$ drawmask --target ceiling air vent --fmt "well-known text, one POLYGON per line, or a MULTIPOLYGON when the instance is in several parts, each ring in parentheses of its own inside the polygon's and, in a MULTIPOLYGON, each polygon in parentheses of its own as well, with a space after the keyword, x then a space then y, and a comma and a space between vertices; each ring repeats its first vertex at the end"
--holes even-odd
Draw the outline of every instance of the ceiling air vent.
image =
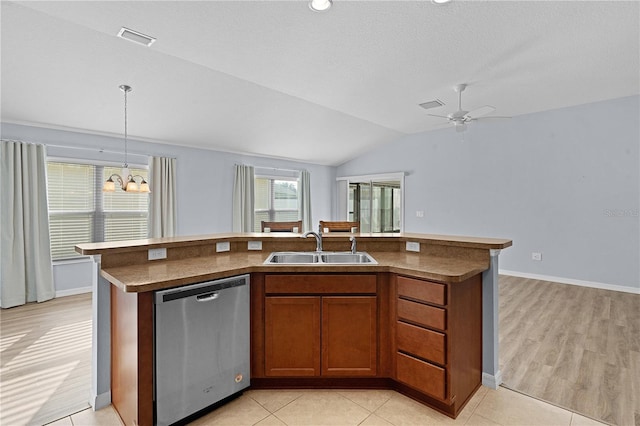
POLYGON ((118 34, 118 37, 140 44, 144 45, 148 47, 152 45, 156 40, 155 38, 149 36, 139 32, 123 27, 122 27, 118 34))
POLYGON ((425 109, 429 109, 438 107, 446 105, 441 101, 439 99, 435 99, 435 100, 430 101, 419 104, 419 106, 425 109))

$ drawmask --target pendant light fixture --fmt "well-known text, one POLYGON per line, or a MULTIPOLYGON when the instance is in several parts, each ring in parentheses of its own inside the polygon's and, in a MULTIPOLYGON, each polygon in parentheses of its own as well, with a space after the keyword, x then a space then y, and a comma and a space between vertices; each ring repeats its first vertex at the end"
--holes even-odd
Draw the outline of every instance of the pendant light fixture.
POLYGON ((103 185, 103 192, 115 192, 116 185, 115 184, 117 180, 119 186, 126 192, 146 193, 150 193, 149 185, 143 177, 139 175, 131 176, 127 160, 127 140, 128 136, 127 129, 127 93, 133 90, 129 85, 120 85, 119 87, 124 93, 124 137, 125 141, 124 158, 124 162, 121 175, 117 174, 112 174, 103 185), (135 178, 140 178, 140 185, 135 180, 135 178))

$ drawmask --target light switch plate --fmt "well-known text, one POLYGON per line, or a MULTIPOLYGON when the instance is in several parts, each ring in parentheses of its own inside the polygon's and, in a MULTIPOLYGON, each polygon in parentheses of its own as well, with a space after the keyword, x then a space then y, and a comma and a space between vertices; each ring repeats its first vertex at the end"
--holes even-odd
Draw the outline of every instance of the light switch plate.
POLYGON ((262 241, 248 241, 248 250, 262 250, 262 241))
POLYGON ((535 261, 540 261, 542 260, 542 256, 541 253, 537 252, 532 252, 532 260, 535 261))
POLYGON ((216 252, 223 252, 230 251, 230 242, 217 242, 216 245, 216 252))
POLYGON ((419 252, 420 252, 420 243, 418 242, 413 242, 407 241, 406 244, 406 251, 419 252))
POLYGON ((166 248, 156 248, 154 249, 149 249, 148 252, 148 260, 153 260, 166 259, 167 255, 167 253, 166 248))

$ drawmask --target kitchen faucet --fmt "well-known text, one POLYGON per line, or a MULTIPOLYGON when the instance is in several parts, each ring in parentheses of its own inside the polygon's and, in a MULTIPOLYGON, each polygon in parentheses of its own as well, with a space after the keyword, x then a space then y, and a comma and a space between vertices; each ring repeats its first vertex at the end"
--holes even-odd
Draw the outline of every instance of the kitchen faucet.
POLYGON ((302 238, 306 238, 310 235, 314 236, 316 240, 316 252, 321 252, 323 251, 322 242, 322 234, 311 231, 306 231, 302 236, 302 238))
POLYGON ((352 254, 356 254, 357 249, 356 248, 356 240, 355 236, 350 236, 349 240, 351 243, 351 252, 352 254))

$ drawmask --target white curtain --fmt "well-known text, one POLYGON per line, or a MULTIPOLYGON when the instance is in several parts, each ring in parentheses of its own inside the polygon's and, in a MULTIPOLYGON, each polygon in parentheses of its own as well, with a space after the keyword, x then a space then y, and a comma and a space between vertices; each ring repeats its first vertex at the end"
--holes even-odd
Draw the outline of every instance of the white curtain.
POLYGON ((20 305, 33 301, 42 302, 53 298, 55 294, 54 288, 50 244, 46 173, 46 152, 44 146, 13 141, 2 141, 0 156, 0 216, 1 233, 0 254, 0 286, 1 308, 7 308, 20 305))
POLYGON ((311 201, 310 178, 310 174, 307 170, 303 170, 300 172, 299 185, 300 190, 299 195, 299 204, 300 218, 302 221, 302 226, 304 232, 313 230, 311 220, 311 201))
POLYGON ((150 163, 150 179, 149 184, 151 189, 149 211, 149 229, 148 233, 150 238, 168 237, 175 236, 176 232, 177 215, 176 192, 176 159, 163 157, 152 157, 150 163))
POLYGON ((233 201, 233 232, 254 232, 254 167, 245 165, 235 165, 234 174, 233 201))

